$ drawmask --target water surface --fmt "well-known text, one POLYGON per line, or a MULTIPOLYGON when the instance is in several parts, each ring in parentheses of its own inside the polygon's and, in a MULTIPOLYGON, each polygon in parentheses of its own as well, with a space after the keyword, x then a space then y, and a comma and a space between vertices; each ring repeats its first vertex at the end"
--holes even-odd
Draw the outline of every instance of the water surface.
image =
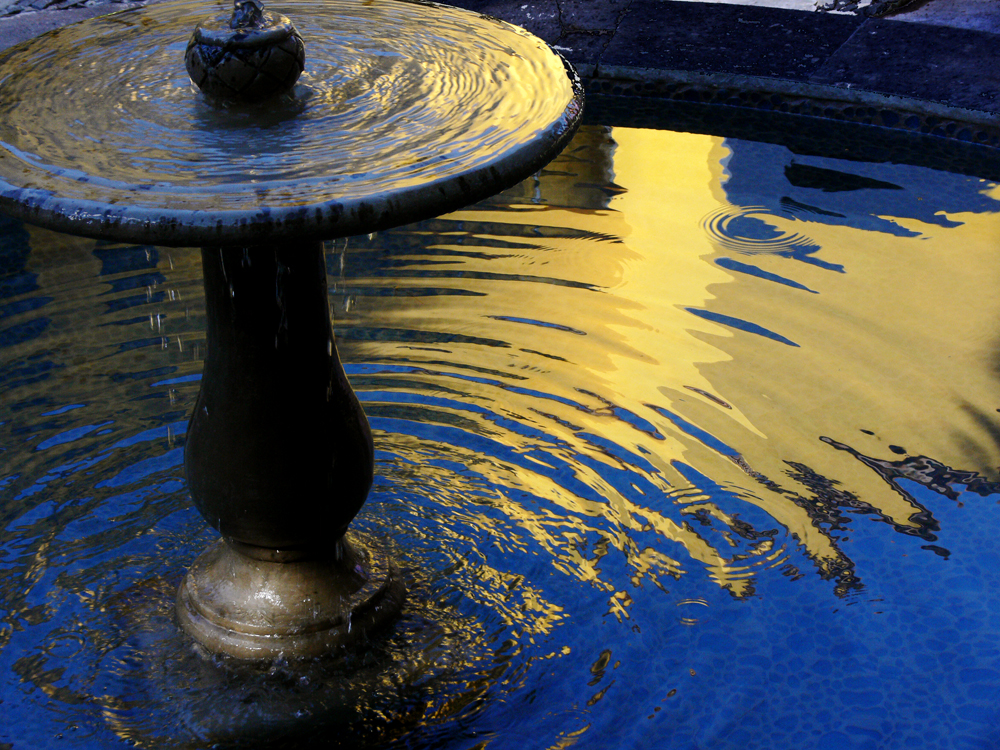
POLYGON ((213 535, 190 505, 181 474, 186 420, 197 393, 205 346, 199 251, 75 239, 6 220, 0 231, 0 673, 1 742, 16 748, 211 746, 228 725, 256 728, 233 745, 258 746, 266 725, 280 736, 304 727, 312 745, 471 748, 590 748, 989 747, 995 744, 1000 678, 997 524, 1000 520, 999 305, 991 293, 1000 274, 1000 186, 983 179, 899 164, 871 164, 793 152, 783 146, 718 136, 587 126, 549 168, 496 198, 439 219, 329 244, 328 265, 340 353, 375 429, 376 485, 355 527, 389 542, 405 573, 411 595, 397 629, 345 663, 298 673, 280 662, 257 674, 201 657, 172 624, 172 599, 183 572, 213 535))

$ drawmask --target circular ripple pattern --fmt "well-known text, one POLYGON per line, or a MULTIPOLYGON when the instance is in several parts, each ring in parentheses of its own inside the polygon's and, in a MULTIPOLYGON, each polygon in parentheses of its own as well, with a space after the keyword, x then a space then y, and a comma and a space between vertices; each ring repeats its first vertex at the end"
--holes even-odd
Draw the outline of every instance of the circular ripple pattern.
POLYGON ((726 205, 713 211, 703 218, 701 224, 712 240, 727 249, 746 254, 772 253, 777 254, 813 250, 817 248, 814 241, 798 233, 783 231, 772 224, 773 215, 766 207, 726 205))
POLYGON ((581 85, 562 60, 536 37, 508 24, 455 8, 400 2, 362 4, 338 0, 311 0, 295 4, 293 19, 308 48, 306 69, 291 95, 275 104, 251 108, 215 105, 191 85, 182 62, 188 38, 207 10, 203 3, 181 0, 75 24, 9 50, 0 60, 0 208, 49 227, 87 235, 179 245, 265 241, 272 236, 331 237, 361 233, 435 214, 482 198, 520 180, 547 162, 572 134, 582 109, 581 85))

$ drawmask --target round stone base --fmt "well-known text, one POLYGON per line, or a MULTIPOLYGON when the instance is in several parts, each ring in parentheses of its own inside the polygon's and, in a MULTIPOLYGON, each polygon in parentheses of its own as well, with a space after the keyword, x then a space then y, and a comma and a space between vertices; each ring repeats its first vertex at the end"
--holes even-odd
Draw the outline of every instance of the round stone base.
POLYGON ((177 616, 183 628, 208 650, 242 659, 313 658, 347 646, 391 622, 399 613, 406 592, 396 570, 383 550, 370 542, 348 541, 346 536, 338 542, 336 559, 275 562, 247 557, 220 540, 198 557, 187 573, 177 595, 177 616))

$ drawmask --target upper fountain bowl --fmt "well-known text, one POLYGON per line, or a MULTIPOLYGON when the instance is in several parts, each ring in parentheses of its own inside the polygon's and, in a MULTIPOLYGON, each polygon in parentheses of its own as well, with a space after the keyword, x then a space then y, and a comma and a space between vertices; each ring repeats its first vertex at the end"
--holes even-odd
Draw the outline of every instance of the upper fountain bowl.
MULTIPOLYGON (((164 245, 248 245, 284 238, 319 239, 365 233, 431 216, 479 200, 527 177, 550 160, 573 134, 582 111, 582 89, 573 71, 542 40, 504 22, 448 6, 392 0, 299 0, 294 7, 295 23, 310 47, 305 69, 291 93, 260 106, 235 106, 214 101, 193 87, 181 62, 192 30, 207 12, 203 0, 177 0, 77 23, 12 48, 0 57, 0 209, 31 223, 85 236, 164 245)), ((229 12, 228 3, 218 2, 215 14, 229 12)))

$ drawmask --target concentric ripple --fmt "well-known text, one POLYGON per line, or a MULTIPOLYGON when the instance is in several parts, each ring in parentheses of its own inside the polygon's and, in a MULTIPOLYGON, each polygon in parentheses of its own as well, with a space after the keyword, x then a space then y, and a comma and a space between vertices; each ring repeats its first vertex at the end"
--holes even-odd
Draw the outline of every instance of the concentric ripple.
POLYGON ((724 205, 706 215, 701 221, 701 225, 712 241, 728 250, 746 254, 780 253, 791 253, 817 250, 818 246, 813 240, 801 234, 780 229, 773 222, 774 216, 767 208, 759 206, 724 205))

